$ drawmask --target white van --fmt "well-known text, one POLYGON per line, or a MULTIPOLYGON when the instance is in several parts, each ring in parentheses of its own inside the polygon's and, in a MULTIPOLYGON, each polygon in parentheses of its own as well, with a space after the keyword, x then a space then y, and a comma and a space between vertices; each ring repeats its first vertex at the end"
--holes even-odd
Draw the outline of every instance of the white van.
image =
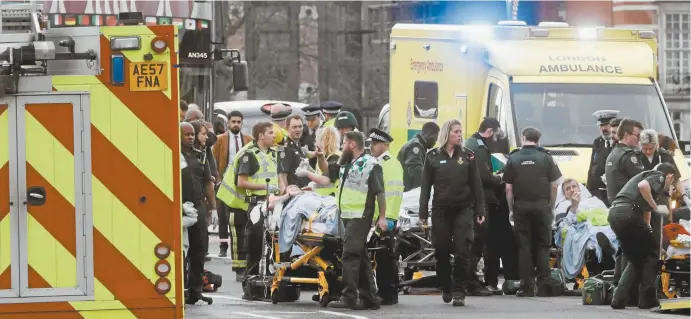
POLYGON ((252 127, 257 123, 266 121, 271 122, 270 111, 270 106, 277 103, 283 104, 292 109, 292 114, 300 114, 304 118, 302 110, 307 104, 297 102, 270 100, 247 100, 243 101, 238 101, 218 102, 214 104, 214 109, 221 109, 228 114, 232 111, 236 110, 241 112, 244 117, 242 132, 251 136, 252 127))

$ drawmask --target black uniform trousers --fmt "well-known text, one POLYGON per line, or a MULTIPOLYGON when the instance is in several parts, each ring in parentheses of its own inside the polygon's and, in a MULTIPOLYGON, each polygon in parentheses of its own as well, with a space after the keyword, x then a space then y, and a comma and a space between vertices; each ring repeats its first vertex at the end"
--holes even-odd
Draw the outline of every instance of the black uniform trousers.
POLYGON ((612 304, 625 305, 629 299, 631 290, 638 286, 640 305, 649 305, 656 300, 655 282, 657 274, 658 255, 655 253, 660 243, 656 243, 649 225, 635 212, 631 206, 623 205, 614 205, 610 210, 608 220, 619 241, 624 255, 629 260, 622 274, 617 288, 614 293, 612 304))
POLYGON ((547 289, 549 285, 550 279, 549 252, 551 244, 551 228, 553 219, 548 200, 529 201, 521 200, 516 200, 514 207, 514 215, 515 233, 518 249, 518 266, 520 279, 522 280, 522 290, 531 292, 535 285, 534 278, 534 269, 537 268, 537 283, 539 289, 547 289))
POLYGON ((385 249, 375 251, 374 257, 376 264, 376 281, 378 289, 378 294, 385 302, 398 301, 398 292, 399 280, 398 271, 399 271, 397 255, 395 250, 396 240, 395 241, 396 233, 395 226, 393 231, 382 232, 379 246, 385 249))
POLYGON ((498 286, 498 281, 500 266, 500 258, 503 266, 504 280, 516 280, 520 277, 518 276, 517 261, 518 259, 516 241, 512 227, 509 220, 509 214, 508 209, 505 205, 493 204, 487 204, 488 218, 488 229, 485 250, 485 284, 493 287, 498 286))
MULTIPOLYGON (((248 210, 245 214, 246 221, 245 236, 245 241, 244 246, 245 246, 247 262, 246 267, 246 275, 259 275, 262 270, 258 267, 264 250, 262 236, 264 236, 264 216, 260 214, 260 218, 256 224, 252 224, 249 216, 251 211, 258 204, 250 204, 248 210)), ((263 269, 263 273, 266 274, 267 269, 263 269)))
POLYGON ((475 218, 473 221, 473 240, 469 262, 469 271, 466 285, 467 285, 474 289, 479 288, 482 284, 479 279, 477 273, 479 261, 482 258, 485 251, 485 245, 488 234, 488 224, 486 223, 479 224, 475 218), (477 287, 470 286, 471 285, 476 285, 477 287))
POLYGON ((464 294, 466 281, 470 278, 470 272, 475 270, 470 269, 470 255, 474 237, 473 230, 473 222, 474 218, 472 209, 468 208, 442 207, 432 209, 432 240, 435 251, 437 279, 440 287, 445 291, 464 294), (454 264, 452 268, 450 260, 451 253, 454 257, 454 264))
POLYGON ((187 257, 188 278, 186 288, 193 294, 199 295, 202 291, 204 268, 205 257, 208 246, 208 242, 207 238, 208 234, 207 217, 206 205, 202 203, 194 204, 198 214, 197 223, 188 228, 189 246, 187 257))
POLYGON ((342 276, 344 287, 342 293, 342 300, 347 304, 353 304, 357 302, 358 297, 366 302, 377 304, 379 303, 371 262, 368 255, 367 242, 367 236, 371 228, 373 215, 371 215, 360 218, 344 219, 345 229, 342 259, 342 276))

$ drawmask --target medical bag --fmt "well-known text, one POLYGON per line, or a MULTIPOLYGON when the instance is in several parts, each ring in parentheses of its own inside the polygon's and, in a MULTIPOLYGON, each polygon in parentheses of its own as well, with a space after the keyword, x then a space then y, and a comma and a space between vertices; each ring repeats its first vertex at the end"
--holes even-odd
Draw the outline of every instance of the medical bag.
POLYGON ((502 290, 505 295, 515 295, 518 290, 520 290, 521 285, 521 281, 519 280, 505 280, 502 285, 502 290))
POLYGON ((549 290, 548 294, 552 297, 562 296, 567 289, 566 284, 566 279, 561 269, 553 268, 551 271, 551 276, 549 286, 549 290))
POLYGON ((606 280, 596 277, 593 277, 585 279, 582 290, 582 305, 607 305, 611 304, 611 302, 614 290, 614 285, 610 282, 606 280))

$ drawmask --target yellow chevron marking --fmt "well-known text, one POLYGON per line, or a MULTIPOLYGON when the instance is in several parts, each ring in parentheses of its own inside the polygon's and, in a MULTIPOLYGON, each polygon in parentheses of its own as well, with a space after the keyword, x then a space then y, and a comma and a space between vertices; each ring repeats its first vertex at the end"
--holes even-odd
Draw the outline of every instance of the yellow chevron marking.
MULTIPOLYGON (((10 216, 8 213, 0 222, 0 274, 4 272, 11 264, 11 234, 12 232, 10 228, 11 223, 10 220, 10 216)), ((9 288, 7 287, 1 287, 4 288, 9 288)))
POLYGON ((56 89, 67 91, 82 90, 91 91, 91 104, 98 103, 98 107, 91 107, 91 123, 105 136, 160 190, 172 201, 173 195, 172 150, 168 147, 140 120, 95 77, 69 76, 60 78, 59 85, 55 84, 56 89), (84 82, 95 84, 93 85, 83 85, 84 82), (81 80, 76 80, 72 78, 81 78, 81 80))
POLYGON ((144 60, 144 53, 150 52, 154 58, 150 62, 168 62, 169 71, 168 74, 168 82, 169 84, 167 90, 162 92, 171 100, 172 89, 171 80, 171 71, 175 69, 170 64, 170 47, 163 53, 157 53, 150 49, 151 47, 151 42, 156 36, 147 26, 139 26, 135 28, 128 27, 124 28, 120 27, 105 27, 101 28, 101 32, 110 42, 110 38, 114 36, 131 36, 136 35, 140 36, 141 46, 142 50, 124 50, 119 52, 124 54, 126 58, 132 62, 149 62, 144 60))
POLYGON ((39 122, 29 112, 25 112, 26 124, 26 160, 49 182, 53 185, 56 189, 68 202, 74 206, 75 197, 74 170, 74 162, 73 155, 39 122))
POLYGON ((32 267, 54 288, 67 287, 77 287, 77 268, 76 259, 37 221, 28 213, 27 226, 31 240, 28 241, 28 263, 32 267))
POLYGON ((98 279, 94 279, 94 292, 96 301, 91 301, 69 302, 85 319, 107 319, 111 318, 116 319, 127 319, 132 318, 137 319, 119 300, 115 300, 114 296, 98 279), (121 310, 116 312, 110 309, 116 309, 121 310))
MULTIPOLYGON (((158 260, 153 251, 154 247, 161 241, 123 204, 94 176, 92 180, 92 188, 94 212, 99 212, 93 216, 94 226, 141 272, 154 284, 159 277, 155 272, 155 264, 158 260)), ((175 287, 166 295, 174 304, 175 292, 175 287)), ((171 275, 175 273, 175 263, 170 261, 171 275)), ((174 252, 166 260, 174 260, 174 252)))

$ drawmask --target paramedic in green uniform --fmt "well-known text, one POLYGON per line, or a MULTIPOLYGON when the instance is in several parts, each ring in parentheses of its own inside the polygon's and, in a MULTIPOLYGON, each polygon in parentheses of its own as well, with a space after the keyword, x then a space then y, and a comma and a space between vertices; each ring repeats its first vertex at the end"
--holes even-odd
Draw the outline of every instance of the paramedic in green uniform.
POLYGON ((403 189, 403 172, 400 163, 389 154, 389 144, 393 142, 393 138, 388 134, 381 130, 375 128, 370 131, 369 139, 371 143, 371 155, 378 159, 383 171, 385 189, 386 205, 386 218, 388 226, 387 231, 381 233, 380 243, 387 249, 385 250, 376 251, 375 255, 378 292, 383 305, 390 305, 398 303, 398 285, 399 281, 398 270, 397 255, 395 250, 396 226, 402 199, 403 189))
POLYGON ((657 204, 676 180, 676 171, 674 166, 668 163, 663 163, 656 166, 654 170, 641 172, 629 180, 613 200, 608 219, 610 226, 618 238, 624 254, 629 262, 619 280, 619 284, 614 293, 611 305, 612 309, 623 309, 629 302, 630 292, 638 286, 638 307, 642 309, 650 309, 659 305, 655 282, 657 274, 658 259, 657 248, 659 244, 654 238, 649 221, 645 215, 653 211, 662 214, 669 213, 666 206, 657 204))

